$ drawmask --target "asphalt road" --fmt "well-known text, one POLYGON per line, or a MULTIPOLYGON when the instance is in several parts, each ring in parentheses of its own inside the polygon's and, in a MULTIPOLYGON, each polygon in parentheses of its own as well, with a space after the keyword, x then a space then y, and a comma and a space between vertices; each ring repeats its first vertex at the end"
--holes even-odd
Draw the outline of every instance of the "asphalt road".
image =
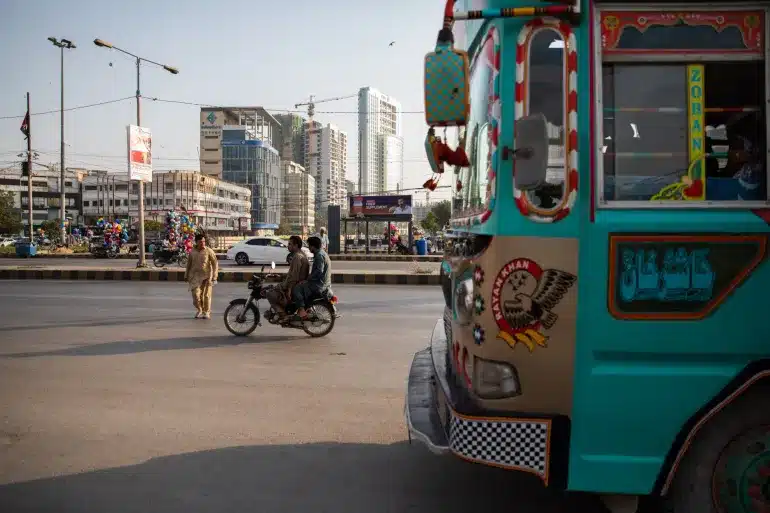
POLYGON ((214 319, 195 321, 187 290, 183 284, 7 281, 0 286, 0 397, 0 512, 93 513, 152 512, 175 513, 252 511, 290 513, 465 513, 474 510, 511 513, 598 512, 593 497, 548 493, 532 478, 432 454, 419 445, 409 445, 403 419, 404 385, 412 354, 426 345, 428 335, 442 308, 440 292, 428 287, 335 286, 343 316, 329 337, 311 340, 302 333, 264 325, 248 338, 235 338, 225 330, 220 316, 228 300, 246 293, 243 284, 221 284, 215 288, 214 319))
MULTIPOLYGON (((108 259, 74 258, 70 259, 54 258, 39 258, 29 259, 1 258, 0 263, 0 268, 15 267, 50 267, 63 269, 78 268, 104 268, 135 269, 137 261, 132 259, 108 259)), ((430 269, 435 273, 439 273, 440 263, 436 262, 417 262, 353 261, 332 261, 332 271, 387 272, 396 272, 411 273, 417 266, 421 269, 430 269)), ((255 272, 260 269, 260 265, 239 266, 231 261, 219 261, 220 268, 224 270, 245 271, 253 270, 255 272)), ((171 269, 180 268, 176 264, 166 267, 171 269)), ((152 261, 148 258, 147 263, 152 267, 152 261)), ((278 268, 288 268, 285 265, 278 268)))

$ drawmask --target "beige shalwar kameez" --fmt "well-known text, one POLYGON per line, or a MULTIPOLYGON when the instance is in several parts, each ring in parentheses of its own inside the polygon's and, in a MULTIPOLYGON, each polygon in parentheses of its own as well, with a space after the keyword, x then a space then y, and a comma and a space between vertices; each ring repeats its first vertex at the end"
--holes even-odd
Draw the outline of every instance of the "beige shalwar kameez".
POLYGON ((218 261, 215 253, 210 247, 205 247, 201 250, 193 248, 189 255, 186 269, 185 278, 189 285, 189 289, 192 293, 193 303, 199 314, 211 314, 211 305, 213 282, 217 279, 218 273, 218 261))

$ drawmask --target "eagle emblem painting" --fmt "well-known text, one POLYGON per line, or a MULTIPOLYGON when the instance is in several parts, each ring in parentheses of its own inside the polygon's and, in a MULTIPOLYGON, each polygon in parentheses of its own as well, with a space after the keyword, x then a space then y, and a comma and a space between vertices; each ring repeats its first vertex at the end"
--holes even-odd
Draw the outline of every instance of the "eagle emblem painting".
POLYGON ((535 262, 526 258, 518 258, 507 263, 499 272, 493 284, 491 303, 491 311, 500 330, 496 337, 503 339, 514 350, 517 342, 526 346, 531 353, 536 346, 546 347, 549 337, 542 332, 551 329, 559 318, 552 310, 556 307, 576 281, 576 276, 561 270, 551 269, 543 269, 535 262))

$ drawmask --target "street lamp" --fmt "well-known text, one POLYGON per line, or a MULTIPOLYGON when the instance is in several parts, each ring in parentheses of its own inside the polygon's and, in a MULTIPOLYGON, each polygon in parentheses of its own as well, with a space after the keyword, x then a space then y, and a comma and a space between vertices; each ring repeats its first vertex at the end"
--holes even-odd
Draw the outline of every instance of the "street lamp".
MULTIPOLYGON (((141 126, 140 107, 140 66, 142 61, 156 65, 175 75, 179 73, 179 69, 140 57, 134 54, 115 46, 110 43, 100 39, 96 39, 92 42, 97 46, 116 50, 135 58, 137 75, 136 102, 136 120, 137 126, 141 126)), ((144 206, 144 182, 139 179, 139 198, 138 202, 139 220, 139 262, 137 267, 146 267, 145 254, 144 206)), ((130 216, 130 200, 129 202, 129 218, 130 216)), ((129 192, 130 190, 130 179, 129 181, 129 192)))
POLYGON ((61 83, 60 92, 61 96, 60 127, 61 134, 60 135, 61 140, 60 153, 60 206, 61 240, 62 244, 67 245, 67 240, 65 224, 66 215, 65 200, 65 152, 64 129, 64 49, 75 49, 77 45, 66 39, 57 40, 54 36, 47 38, 52 44, 60 49, 61 56, 60 63, 60 79, 61 83))

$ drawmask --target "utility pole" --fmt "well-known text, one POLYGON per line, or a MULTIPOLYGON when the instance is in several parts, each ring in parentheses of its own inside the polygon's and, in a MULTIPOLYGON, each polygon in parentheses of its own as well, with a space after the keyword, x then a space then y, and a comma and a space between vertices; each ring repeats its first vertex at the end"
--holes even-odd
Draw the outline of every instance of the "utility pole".
POLYGON ((29 91, 27 94, 27 161, 28 183, 28 219, 30 240, 30 244, 34 243, 33 232, 33 222, 32 175, 32 161, 31 130, 30 98, 29 91))
MULTIPOLYGON (((140 100, 141 96, 140 87, 140 71, 141 61, 143 61, 156 65, 173 74, 178 74, 179 70, 171 66, 165 65, 143 58, 113 45, 101 39, 95 39, 93 43, 97 46, 112 49, 128 55, 135 58, 137 75, 136 80, 136 110, 137 126, 141 127, 141 115, 140 100)), ((140 179, 138 183, 139 199, 138 197, 139 215, 139 261, 136 267, 146 267, 145 248, 144 213, 144 182, 140 179)), ((129 178, 129 192, 132 185, 129 178)), ((130 199, 129 201, 129 214, 130 212, 130 199)))
POLYGON ((64 126, 64 49, 75 49, 77 46, 70 41, 65 39, 58 40, 53 37, 47 38, 52 44, 60 49, 60 80, 61 84, 60 91, 60 101, 61 105, 60 116, 60 201, 60 225, 61 244, 68 246, 67 241, 66 226, 65 228, 66 218, 65 172, 65 149, 64 126))

